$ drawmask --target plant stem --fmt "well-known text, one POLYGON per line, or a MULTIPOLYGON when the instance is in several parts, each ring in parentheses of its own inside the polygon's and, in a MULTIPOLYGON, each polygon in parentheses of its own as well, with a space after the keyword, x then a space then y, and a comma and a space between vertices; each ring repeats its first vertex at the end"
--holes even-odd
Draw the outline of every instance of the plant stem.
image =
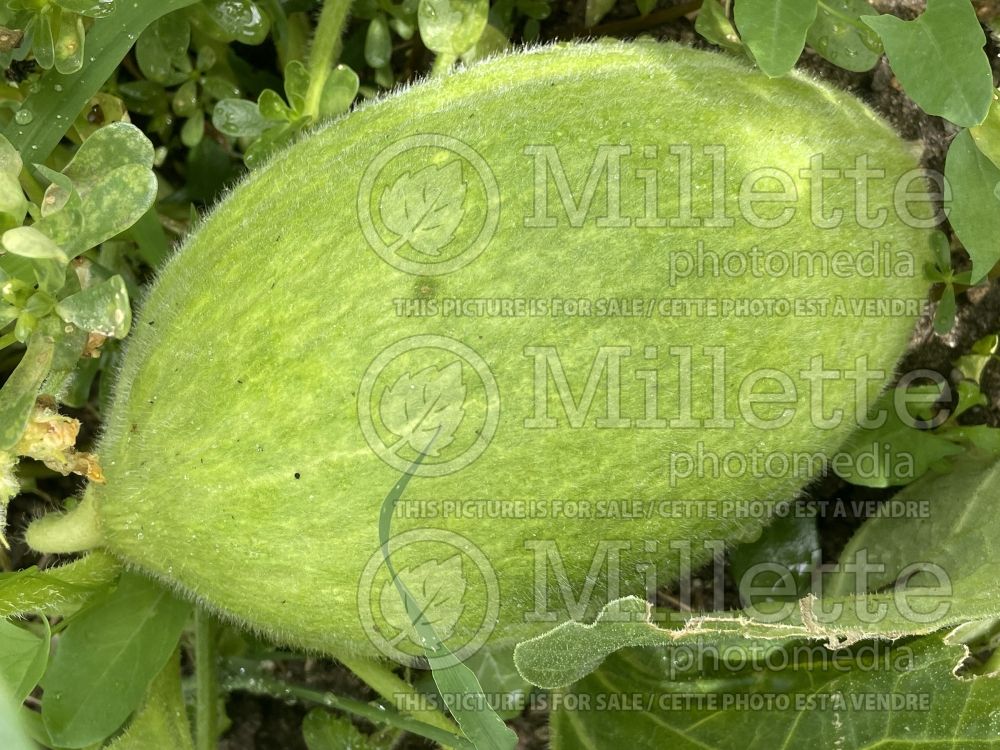
POLYGON ((451 71, 457 60, 457 56, 449 53, 439 53, 435 58, 432 66, 431 75, 435 77, 447 75, 451 71))
POLYGON ((407 709, 400 709, 405 713, 422 722, 452 733, 460 734, 459 728, 441 712, 428 705, 424 696, 414 689, 412 685, 399 677, 381 663, 363 658, 354 659, 338 655, 337 659, 346 667, 393 706, 399 706, 401 698, 405 698, 407 709), (412 704, 419 707, 411 709, 412 704))
POLYGON ((389 707, 384 707, 288 684, 263 673, 251 666, 242 668, 239 675, 229 675, 224 682, 224 687, 231 691, 242 691, 274 697, 283 700, 294 697, 362 717, 377 725, 388 725, 429 739, 442 745, 463 750, 475 750, 473 745, 465 738, 403 715, 389 707))
POLYGON ((341 49, 341 39, 347 20, 352 0, 325 0, 313 39, 308 61, 309 84, 305 101, 305 114, 315 119, 319 116, 319 110, 322 93, 334 63, 339 58, 341 49))
POLYGON ((87 494, 77 507, 66 514, 49 514, 33 522, 26 531, 25 539, 30 547, 41 553, 70 553, 87 551, 100 545, 103 541, 94 501, 91 495, 87 494))
POLYGON ((215 750, 217 746, 217 719, 218 685, 215 646, 215 626, 211 615, 203 607, 197 607, 195 614, 195 644, 196 704, 195 729, 197 750, 215 750))
POLYGON ((12 345, 18 342, 18 340, 13 332, 10 332, 0 337, 0 349, 2 349, 12 345))

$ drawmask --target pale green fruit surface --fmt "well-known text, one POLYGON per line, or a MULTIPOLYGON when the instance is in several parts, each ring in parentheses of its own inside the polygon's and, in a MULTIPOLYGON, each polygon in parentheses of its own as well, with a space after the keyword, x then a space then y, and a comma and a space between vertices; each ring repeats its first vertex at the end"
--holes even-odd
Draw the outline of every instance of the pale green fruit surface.
MULTIPOLYGON (((752 534, 762 521, 694 512, 732 500, 790 500, 807 481, 793 471, 709 476, 671 471, 671 453, 791 455, 796 452, 832 455, 852 428, 858 396, 854 379, 823 380, 821 417, 843 409, 841 424, 825 429, 810 415, 810 381, 800 373, 819 355, 826 370, 852 369, 859 355, 879 374, 859 389, 874 394, 890 380, 916 316, 850 312, 852 302, 923 299, 922 264, 930 257, 929 231, 906 226, 892 209, 896 178, 917 166, 911 149, 859 101, 800 75, 771 80, 721 55, 647 43, 580 45, 532 50, 414 86, 349 115, 283 152, 232 191, 162 271, 143 305, 99 449, 108 483, 90 488, 79 516, 36 523, 27 537, 39 549, 73 546, 71 526, 95 521, 103 547, 231 618, 286 644, 327 652, 378 655, 372 630, 401 647, 398 599, 379 563, 378 515, 383 498, 434 433, 438 440, 404 495, 392 532, 414 532, 392 559, 442 634, 456 648, 471 640, 493 604, 500 610, 491 641, 519 639, 572 614, 550 564, 547 570, 549 621, 529 623, 537 604, 536 557, 556 543, 573 597, 580 598, 596 552, 619 549, 621 582, 610 596, 644 591, 644 562, 660 564, 657 584, 677 574, 676 542, 690 541, 695 559, 705 559, 703 541, 752 534), (442 315, 445 300, 609 300, 839 299, 847 308, 789 315, 681 314, 601 315, 442 315), (877 241, 910 254, 912 265, 900 272, 875 275, 718 273, 671 280, 668 267, 677 252, 694 252, 700 240, 707 250, 857 256, 877 241), (842 209, 840 226, 823 230, 810 222, 810 188, 800 174, 814 154, 824 154, 826 168, 850 169, 861 154, 887 177, 867 183, 869 207, 889 210, 884 226, 866 229, 855 220, 855 182, 828 180, 825 210, 842 209), (558 150, 571 197, 579 203, 600 146, 628 146, 617 181, 598 171, 591 208, 572 222, 551 173, 544 173, 548 206, 539 210, 535 184, 539 147, 558 150), (787 204, 755 204, 758 215, 773 217, 789 204, 797 211, 782 227, 755 227, 739 212, 740 183, 758 168, 779 168, 791 176, 798 198, 787 204), (792 402, 754 405, 761 420, 792 412, 786 424, 770 429, 743 416, 750 395, 739 390, 749 373, 763 368, 788 374, 792 402), (588 375, 602 346, 621 367, 596 370, 591 407, 567 416, 556 382, 537 352, 557 350, 573 400, 586 402, 588 375), (500 516, 456 517, 431 502, 523 500, 500 516), (616 519, 598 518, 600 500, 643 500, 654 511, 616 519), (720 190, 733 226, 693 226, 682 220, 688 193, 692 217, 711 217, 720 190), (680 143, 693 148, 693 188, 678 189, 682 161, 670 148, 680 143), (558 502, 589 501, 577 518, 553 517, 558 502), (616 188, 627 226, 605 226, 616 188), (724 177, 703 152, 715 145, 726 147, 724 177), (725 349, 724 389, 716 364, 703 347, 725 349), (439 314, 415 315, 421 301, 437 301, 439 314), (647 192, 651 171, 658 176, 652 213, 647 192), (684 348, 691 353, 691 377, 682 377, 684 348), (638 218, 671 219, 667 228, 638 218)), ((607 567, 598 565, 590 612, 607 598, 607 567)), ((762 380, 751 391, 776 391, 778 380, 762 380)))

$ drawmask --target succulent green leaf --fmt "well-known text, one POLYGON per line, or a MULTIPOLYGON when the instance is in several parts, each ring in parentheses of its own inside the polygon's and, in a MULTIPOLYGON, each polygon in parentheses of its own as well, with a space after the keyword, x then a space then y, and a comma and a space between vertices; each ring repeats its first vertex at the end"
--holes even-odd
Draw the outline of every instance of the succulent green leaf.
POLYGON ((250 45, 260 44, 266 38, 270 28, 270 19, 253 0, 206 0, 195 8, 192 17, 199 26, 214 38, 223 42, 237 42, 250 45))
POLYGON ((58 302, 56 312, 62 319, 86 331, 96 332, 109 337, 122 338, 127 334, 131 325, 131 309, 127 290, 121 276, 115 276, 105 281, 85 289, 58 302))
POLYGON ((56 71, 64 75, 69 75, 75 73, 81 69, 83 64, 85 45, 85 30, 82 16, 63 13, 60 22, 54 48, 54 66, 56 71))
POLYGON ((216 104, 213 110, 212 119, 213 126, 218 130, 226 135, 237 138, 259 136, 266 128, 271 127, 273 123, 265 119, 261 114, 257 103, 242 99, 223 99, 216 104))
POLYGON ((354 70, 345 65, 338 65, 329 75, 323 89, 320 101, 319 109, 321 117, 330 117, 342 114, 349 110, 359 90, 359 79, 354 70))
POLYGON ((8 252, 25 258, 51 260, 57 261, 63 264, 68 263, 69 259, 65 251, 47 236, 32 226, 20 226, 6 231, 0 239, 4 249, 8 252))
POLYGON ((808 31, 816 19, 818 6, 817 0, 737 0, 734 6, 734 21, 742 40, 763 72, 772 77, 784 75, 795 65, 804 47, 808 31))
POLYGON ((953 229, 972 260, 971 282, 975 283, 983 279, 1000 259, 1000 168, 978 149, 969 130, 963 130, 954 138, 948 152, 945 168, 945 176, 952 189, 951 209, 948 217, 953 229))
POLYGON ((166 665, 176 648, 190 611, 190 606, 174 597, 164 588, 142 576, 128 573, 122 575, 117 588, 102 601, 93 605, 74 619, 62 633, 59 646, 44 679, 45 692, 42 703, 44 725, 55 743, 62 747, 82 748, 105 739, 115 732, 140 705, 150 684, 166 665))
POLYGON ((383 14, 379 14, 369 22, 366 34, 364 52, 366 62, 373 68, 380 68, 389 62, 392 51, 391 37, 387 20, 383 14))
POLYGON ((890 15, 866 17, 862 21, 873 28, 881 39, 893 71, 906 93, 927 113, 944 117, 961 126, 971 126, 981 123, 986 116, 993 96, 993 80, 989 62, 983 49, 986 39, 972 4, 966 0, 929 0, 926 11, 915 20, 907 22, 890 15))
POLYGON ((9 686, 14 700, 21 703, 40 681, 48 663, 50 634, 48 620, 40 617, 42 635, 4 620, 0 620, 0 684, 9 686))
POLYGON ((120 167, 133 165, 152 168, 154 157, 153 145, 140 129, 128 123, 118 122, 99 129, 83 142, 68 165, 62 170, 63 174, 72 181, 79 192, 84 195, 100 185, 108 173, 120 167))
POLYGON ((867 71, 875 66, 883 51, 881 42, 877 34, 861 21, 861 17, 877 15, 877 11, 865 0, 819 0, 816 20, 809 29, 806 42, 825 59, 844 69, 859 72, 867 71))
POLYGON ((186 78, 191 68, 188 50, 190 43, 190 25, 183 13, 172 13, 164 16, 149 26, 137 40, 135 50, 136 63, 148 80, 170 86, 178 84, 186 78))
POLYGON ((427 47, 436 53, 456 56, 460 55, 475 45, 487 24, 489 7, 488 0, 420 0, 418 8, 418 23, 422 40, 427 47))
POLYGON ((278 93, 270 89, 265 89, 260 95, 258 99, 258 105, 260 113, 264 118, 270 121, 281 122, 288 122, 295 118, 295 113, 285 102, 278 93))
POLYGON ((305 66, 301 61, 294 60, 286 66, 284 73, 284 90, 288 104, 293 112, 300 114, 304 112, 306 98, 310 82, 310 76, 305 66))
POLYGON ((27 212, 27 201, 16 174, 5 171, 0 171, 0 231, 5 231, 20 226, 27 212))
POLYGON ((6 137, 0 136, 0 171, 16 178, 20 175, 23 165, 20 155, 10 142, 6 137))
POLYGON ((52 9, 46 9, 35 18, 32 51, 36 62, 42 69, 49 70, 54 66, 56 53, 55 49, 56 31, 54 18, 55 14, 52 9))
POLYGON ((34 407, 39 388, 44 378, 48 374, 54 351, 54 343, 50 337, 35 334, 29 341, 24 355, 14 371, 0 389, 0 451, 11 451, 24 433, 34 407))

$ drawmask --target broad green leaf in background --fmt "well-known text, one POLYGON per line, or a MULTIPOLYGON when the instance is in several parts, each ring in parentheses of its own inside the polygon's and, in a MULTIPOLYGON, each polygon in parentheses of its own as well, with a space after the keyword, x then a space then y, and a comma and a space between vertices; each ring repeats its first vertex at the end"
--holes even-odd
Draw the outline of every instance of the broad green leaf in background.
POLYGON ((175 598, 169 591, 150 580, 137 574, 125 573, 113 593, 75 618, 62 633, 59 646, 43 681, 42 717, 49 736, 61 747, 82 748, 105 739, 115 732, 140 705, 151 682, 164 667, 176 648, 190 611, 190 605, 175 598))
POLYGON ((972 4, 967 0, 929 0, 926 11, 916 19, 908 22, 890 15, 873 16, 862 19, 880 36, 894 74, 908 95, 927 113, 944 117, 961 126, 971 126, 982 122, 988 111, 993 93, 992 74, 990 64, 983 49, 986 39, 972 4))
POLYGON ((466 659, 465 664, 473 671, 498 715, 505 720, 514 718, 522 713, 523 706, 527 704, 527 695, 533 690, 533 686, 522 677, 514 662, 513 647, 492 646, 481 649, 466 659))
POLYGON ((997 747, 996 707, 1000 701, 1000 678, 959 679, 952 673, 966 653, 962 645, 947 645, 936 635, 901 643, 873 664, 871 655, 834 666, 814 651, 800 658, 791 646, 784 661, 790 668, 724 668, 685 680, 671 681, 670 656, 661 649, 632 650, 615 656, 598 671, 577 684, 553 696, 552 749, 668 747, 672 750, 767 750, 801 748, 860 750, 918 748, 962 750, 997 747))
POLYGON ((0 389, 0 451, 9 451, 15 446, 22 436, 30 418, 40 386, 50 367, 55 349, 54 342, 51 337, 36 333, 28 341, 27 350, 14 371, 0 389))
POLYGON ((107 745, 105 750, 193 750, 192 734, 181 685, 180 655, 178 651, 170 659, 149 687, 144 703, 123 734, 107 745))
POLYGON ((388 23, 384 14, 379 14, 369 22, 365 40, 364 53, 366 63, 373 68, 380 68, 389 63, 392 51, 391 37, 388 23))
POLYGON ((89 287, 58 302, 55 308, 56 312, 64 321, 72 323, 82 329, 121 339, 127 335, 131 324, 131 309, 125 284, 120 276, 114 276, 107 280, 89 287))
POLYGON ((720 0, 704 0, 695 22, 695 30, 709 42, 734 52, 742 52, 743 46, 735 27, 726 15, 726 12, 720 0))
POLYGON ((15 702, 9 699, 5 687, 0 683, 0 746, 6 750, 36 750, 35 746, 30 742, 20 724, 18 716, 15 710, 15 702))
POLYGON ((817 16, 817 0, 736 0, 734 8, 734 21, 744 43, 749 49, 761 70, 769 76, 774 77, 784 75, 795 65, 804 47, 807 33, 817 16))
POLYGON ((182 13, 171 13, 161 18, 146 29, 136 42, 135 51, 136 62, 142 72, 148 80, 170 86, 179 84, 185 80, 192 69, 188 53, 191 38, 189 21, 182 13))
POLYGON ((382 743, 363 734, 345 717, 335 716, 322 709, 317 708, 309 712, 303 721, 302 732, 308 750, 387 750, 391 743, 382 743))
POLYGON ((31 693, 42 677, 48 662, 50 640, 51 636, 48 621, 42 617, 41 621, 43 636, 6 620, 0 620, 0 685, 7 685, 15 702, 21 702, 31 693))
POLYGON ((963 130, 954 138, 948 152, 944 174, 952 190, 951 208, 948 217, 953 229, 971 258, 973 265, 971 280, 973 284, 983 279, 1000 259, 1000 168, 978 149, 972 135, 969 130, 963 130))
POLYGON ((0 574, 0 617, 20 616, 30 613, 69 614, 96 594, 105 590, 114 583, 121 571, 120 563, 105 552, 95 551, 82 558, 67 564, 42 571, 34 567, 17 572, 0 574))
POLYGON ((932 430, 918 429, 904 422, 900 417, 896 409, 886 403, 891 401, 893 391, 887 391, 887 398, 879 402, 885 407, 886 421, 879 427, 870 429, 864 428, 856 430, 843 447, 842 453, 851 458, 833 465, 838 475, 856 485, 879 488, 905 485, 921 477, 946 458, 963 452, 964 448, 932 430))
MULTIPOLYGON (((770 586, 774 588, 774 597, 782 599, 797 599, 807 594, 810 588, 813 564, 820 548, 819 537, 815 518, 808 515, 791 513, 774 521, 766 527, 757 541, 741 544, 731 551, 729 556, 732 574, 742 594, 745 586, 753 586, 758 592, 770 586)), ((744 606, 750 602, 744 597, 744 606)))
POLYGON ((418 22, 421 39, 428 49, 442 55, 458 56, 474 46, 487 24, 489 8, 488 0, 420 0, 418 7, 418 22))
POLYGON ((859 72, 867 71, 875 66, 884 50, 877 34, 861 21, 861 17, 877 15, 877 11, 865 0, 819 0, 816 20, 809 29, 806 42, 825 59, 844 69, 859 72))
POLYGON ((902 517, 885 516, 869 519, 853 537, 841 554, 838 574, 832 577, 827 590, 831 596, 845 596, 856 592, 855 578, 843 564, 856 562, 862 552, 870 564, 883 569, 868 572, 867 590, 876 590, 894 582, 903 570, 917 563, 930 562, 941 567, 953 581, 968 577, 983 568, 1000 568, 1000 522, 995 511, 1000 489, 1000 461, 985 463, 972 457, 962 457, 948 474, 927 476, 903 489, 893 500, 898 507, 910 506, 913 510, 902 517))

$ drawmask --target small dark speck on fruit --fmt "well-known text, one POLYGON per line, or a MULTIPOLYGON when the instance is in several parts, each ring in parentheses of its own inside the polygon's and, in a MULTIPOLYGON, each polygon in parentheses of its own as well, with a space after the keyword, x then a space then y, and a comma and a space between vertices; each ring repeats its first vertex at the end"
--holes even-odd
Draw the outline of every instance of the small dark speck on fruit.
POLYGON ((294 474, 294 478, 297 480, 301 478, 301 474, 299 472, 295 472, 294 474))
POLYGON ((153 326, 155 323, 154 319, 149 321, 147 321, 147 325, 153 326))
POLYGON ((243 384, 243 380, 239 379, 236 380, 237 384, 241 385, 243 384))

